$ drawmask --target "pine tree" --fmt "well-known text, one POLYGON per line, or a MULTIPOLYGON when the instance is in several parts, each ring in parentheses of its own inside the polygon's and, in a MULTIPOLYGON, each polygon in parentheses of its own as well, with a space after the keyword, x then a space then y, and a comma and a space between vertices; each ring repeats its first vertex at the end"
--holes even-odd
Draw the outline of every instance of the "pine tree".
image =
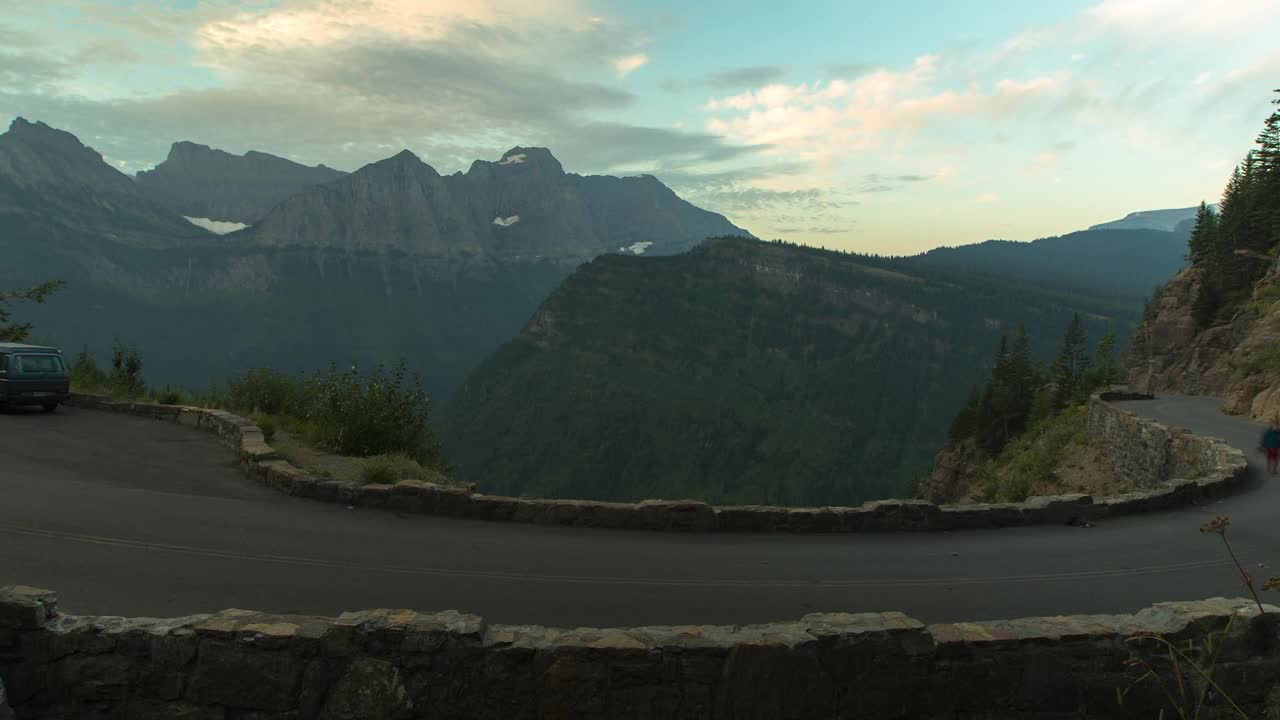
POLYGON ((1193 263, 1198 264, 1204 262, 1208 255, 1213 234, 1216 229, 1217 215, 1203 200, 1197 210, 1196 222, 1189 241, 1189 260, 1193 263))
POLYGON ((1099 388, 1103 388, 1123 380, 1123 369, 1120 365, 1116 356, 1116 349, 1117 339, 1114 331, 1106 334, 1100 341, 1094 355, 1094 367, 1089 385, 1088 391, 1091 392, 1099 388))
MULTIPOLYGON (((1263 129, 1257 139, 1258 151, 1258 168, 1265 180, 1272 182, 1280 180, 1280 98, 1271 102, 1278 107, 1264 122, 1263 129)), ((1280 89, 1276 89, 1275 93, 1280 93, 1280 89)))
POLYGON ((1059 410, 1080 399, 1086 387, 1084 379, 1091 365, 1086 349, 1087 337, 1081 318, 1077 312, 1073 318, 1064 336, 1062 349, 1053 366, 1052 375, 1057 388, 1055 405, 1059 410))

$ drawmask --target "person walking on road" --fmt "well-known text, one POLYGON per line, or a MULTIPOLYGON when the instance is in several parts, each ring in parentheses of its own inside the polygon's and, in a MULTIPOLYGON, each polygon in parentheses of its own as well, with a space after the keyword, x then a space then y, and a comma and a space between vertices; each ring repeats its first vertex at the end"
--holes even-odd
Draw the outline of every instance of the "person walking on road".
POLYGON ((1270 474, 1274 476, 1277 474, 1277 467, 1280 462, 1280 417, 1272 420, 1271 424, 1262 436, 1262 448, 1265 450, 1267 462, 1267 469, 1270 474))

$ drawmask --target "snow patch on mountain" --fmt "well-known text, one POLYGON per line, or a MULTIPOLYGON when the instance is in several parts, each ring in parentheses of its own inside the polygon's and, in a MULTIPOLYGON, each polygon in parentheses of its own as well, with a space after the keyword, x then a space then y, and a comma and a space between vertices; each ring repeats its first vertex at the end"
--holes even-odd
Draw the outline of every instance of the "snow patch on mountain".
POLYGON ((219 221, 203 218, 183 216, 188 222, 220 235, 226 234, 249 227, 246 223, 219 221))
POLYGON ((645 242, 637 242, 629 246, 620 247, 618 252, 626 253, 630 253, 634 255, 642 255, 649 247, 653 245, 653 242, 643 241, 645 242))
POLYGON ((492 224, 501 227, 509 227, 517 223, 520 219, 520 215, 513 215, 504 218, 499 216, 493 219, 492 224))
POLYGON ((524 163, 528 155, 524 153, 518 153, 503 158, 497 165, 507 165, 524 163))

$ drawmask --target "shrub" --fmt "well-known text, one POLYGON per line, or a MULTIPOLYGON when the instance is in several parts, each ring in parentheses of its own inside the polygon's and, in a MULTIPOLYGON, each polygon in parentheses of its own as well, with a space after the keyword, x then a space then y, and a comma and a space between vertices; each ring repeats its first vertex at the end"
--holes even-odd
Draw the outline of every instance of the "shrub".
POLYGON ((156 402, 166 405, 177 405, 184 404, 185 396, 180 390, 167 386, 163 390, 156 393, 155 398, 156 402))
POLYGON ((406 370, 403 361, 388 373, 380 366, 364 377, 356 364, 346 371, 338 371, 334 365, 326 372, 317 374, 306 385, 311 407, 306 419, 312 423, 312 440, 317 446, 343 454, 364 457, 389 453, 404 453, 425 463, 438 459, 438 451, 430 439, 427 425, 430 408, 429 399, 419 380, 406 384, 406 370))
POLYGON ((401 454, 392 454, 373 457, 365 461, 360 470, 359 475, 361 481, 366 483, 391 484, 407 479, 428 480, 434 480, 435 476, 412 458, 401 454))
POLYGON ((276 424, 274 419, 269 416, 259 416, 254 418, 256 424, 260 429, 266 442, 271 442, 276 432, 276 424))
POLYGON ((276 370, 267 368, 255 368, 229 380, 224 401, 230 409, 249 413, 258 412, 274 415, 286 414, 301 415, 305 414, 303 384, 299 379, 292 378, 276 370))
POLYGON ((113 346, 112 357, 112 368, 106 383, 113 393, 125 397, 138 397, 144 395, 146 391, 145 381, 142 375, 143 362, 137 349, 124 344, 117 340, 113 346))
POLYGON ((69 372, 72 385, 78 390, 87 391, 102 389, 106 383, 106 375, 99 367, 87 347, 84 347, 71 366, 69 372))

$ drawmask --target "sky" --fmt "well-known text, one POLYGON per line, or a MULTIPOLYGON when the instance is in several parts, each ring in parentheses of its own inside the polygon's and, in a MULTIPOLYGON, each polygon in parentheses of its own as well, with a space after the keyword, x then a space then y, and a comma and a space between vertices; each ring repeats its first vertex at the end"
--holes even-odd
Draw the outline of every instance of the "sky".
POLYGON ((236 153, 257 150, 350 171, 408 148, 443 174, 466 169, 474 159, 495 160, 513 146, 548 146, 571 173, 654 174, 696 205, 722 213, 757 236, 863 252, 902 254, 995 238, 1025 240, 1071 232, 1137 211, 1216 201, 1230 170, 1252 144, 1280 80, 1280 3, 1273 0, 906 0, 882 1, 621 0, 0 0, 0 122, 19 116, 71 131, 126 173, 159 164, 173 141, 190 140, 236 153))

